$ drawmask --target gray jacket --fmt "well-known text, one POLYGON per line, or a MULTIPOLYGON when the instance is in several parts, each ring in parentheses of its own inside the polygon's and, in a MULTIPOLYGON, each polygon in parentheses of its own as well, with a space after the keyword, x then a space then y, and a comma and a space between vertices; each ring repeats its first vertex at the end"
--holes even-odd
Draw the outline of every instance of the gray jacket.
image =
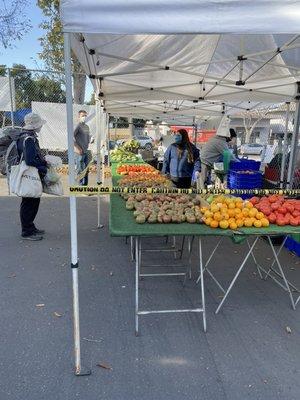
POLYGON ((217 136, 217 135, 213 137, 206 143, 205 143, 201 150, 200 156, 201 162, 207 165, 212 167, 215 162, 221 162, 222 160, 223 153, 225 150, 229 150, 228 144, 225 137, 217 136))

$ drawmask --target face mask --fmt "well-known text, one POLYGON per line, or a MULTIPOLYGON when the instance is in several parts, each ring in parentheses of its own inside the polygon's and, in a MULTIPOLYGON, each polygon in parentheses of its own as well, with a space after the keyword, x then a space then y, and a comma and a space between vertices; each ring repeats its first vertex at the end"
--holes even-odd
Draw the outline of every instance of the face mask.
POLYGON ((175 143, 177 143, 178 144, 182 142, 182 138, 181 134, 176 134, 174 138, 175 139, 175 143))
POLYGON ((84 123, 86 120, 86 116, 81 116, 79 119, 81 123, 84 123))

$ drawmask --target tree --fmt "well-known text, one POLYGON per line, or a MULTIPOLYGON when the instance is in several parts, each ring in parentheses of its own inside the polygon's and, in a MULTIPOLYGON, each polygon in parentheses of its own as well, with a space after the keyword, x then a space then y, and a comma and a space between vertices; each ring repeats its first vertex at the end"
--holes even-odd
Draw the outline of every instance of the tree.
POLYGON ((262 110, 246 111, 243 116, 244 127, 245 129, 246 134, 245 139, 245 143, 249 143, 252 134, 254 129, 260 121, 266 117, 270 110, 270 106, 266 109, 262 110))
MULTIPOLYGON (((40 26, 45 31, 45 35, 40 40, 43 50, 40 56, 50 70, 61 71, 63 63, 63 36, 59 13, 59 0, 38 0, 37 4, 41 9, 46 18, 40 26)), ((73 76, 73 84, 74 102, 77 104, 84 104, 86 81, 86 76, 73 51, 71 55, 72 59, 72 64, 74 73, 73 76)))
POLYGON ((35 101, 46 102, 65 103, 66 99, 65 91, 63 90, 59 81, 55 81, 47 77, 43 76, 34 80, 35 101))
MULTIPOLYGON (((58 80, 54 80, 47 76, 33 75, 31 71, 27 70, 25 66, 21 64, 14 64, 11 70, 11 75, 14 80, 15 94, 16 109, 31 108, 33 101, 64 103, 66 99, 65 92, 62 88, 62 83, 58 80)), ((4 66, 0 66, 0 76, 1 74, 1 68, 4 66)))
POLYGON ((0 0, 0 47, 8 48, 12 48, 14 40, 20 40, 23 36, 32 27, 29 20, 26 16, 24 12, 27 4, 27 0, 0 0))

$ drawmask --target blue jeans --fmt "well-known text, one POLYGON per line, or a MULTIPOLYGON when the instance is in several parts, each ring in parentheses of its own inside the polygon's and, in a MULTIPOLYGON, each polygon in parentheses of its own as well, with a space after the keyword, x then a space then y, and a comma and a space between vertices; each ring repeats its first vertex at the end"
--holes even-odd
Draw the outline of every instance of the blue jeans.
MULTIPOLYGON (((75 167, 77 175, 77 176, 81 174, 86 168, 88 164, 88 155, 87 153, 83 153, 82 155, 75 153, 75 167)), ((89 185, 88 184, 88 171, 87 171, 84 177, 80 180, 79 184, 83 186, 89 185)))

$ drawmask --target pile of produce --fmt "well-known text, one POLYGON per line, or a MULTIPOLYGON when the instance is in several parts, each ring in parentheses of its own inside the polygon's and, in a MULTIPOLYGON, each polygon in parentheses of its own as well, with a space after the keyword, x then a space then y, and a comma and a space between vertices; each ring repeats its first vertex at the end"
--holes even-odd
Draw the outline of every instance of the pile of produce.
POLYGON ((275 195, 271 195, 260 198, 256 197, 251 197, 250 201, 258 210, 265 214, 270 223, 279 225, 280 226, 290 225, 295 226, 300 226, 300 200, 289 199, 285 199, 284 196, 275 195))
POLYGON ((135 162, 141 159, 139 157, 131 152, 121 147, 116 149, 110 151, 110 157, 111 161, 116 162, 123 162, 128 161, 135 162))
POLYGON ((140 174, 128 175, 124 175, 118 182, 119 186, 124 187, 161 187, 163 186, 168 187, 172 187, 172 182, 169 180, 164 176, 159 174, 139 173, 140 174))
POLYGON ((230 229, 235 230, 242 227, 255 227, 257 228, 269 226, 269 221, 263 213, 253 205, 253 203, 249 201, 244 201, 240 198, 232 197, 218 196, 213 199, 208 207, 201 208, 201 212, 205 215, 203 219, 206 225, 210 226, 212 228, 230 229))
POLYGON ((156 175, 160 172, 153 167, 149 165, 145 164, 135 164, 137 165, 131 164, 125 164, 123 165, 119 165, 116 170, 117 174, 120 175, 131 175, 142 174, 152 174, 156 175))
POLYGON ((140 147, 140 143, 138 141, 134 140, 131 140, 126 142, 121 146, 119 148, 125 149, 123 150, 131 152, 136 152, 139 148, 140 147))
POLYGON ((182 195, 175 194, 163 195, 147 195, 140 194, 133 196, 123 196, 127 200, 126 205, 126 209, 130 210, 134 210, 134 215, 136 222, 142 224, 146 222, 151 223, 181 223, 185 222, 192 223, 202 223, 201 202, 200 196, 182 195))

